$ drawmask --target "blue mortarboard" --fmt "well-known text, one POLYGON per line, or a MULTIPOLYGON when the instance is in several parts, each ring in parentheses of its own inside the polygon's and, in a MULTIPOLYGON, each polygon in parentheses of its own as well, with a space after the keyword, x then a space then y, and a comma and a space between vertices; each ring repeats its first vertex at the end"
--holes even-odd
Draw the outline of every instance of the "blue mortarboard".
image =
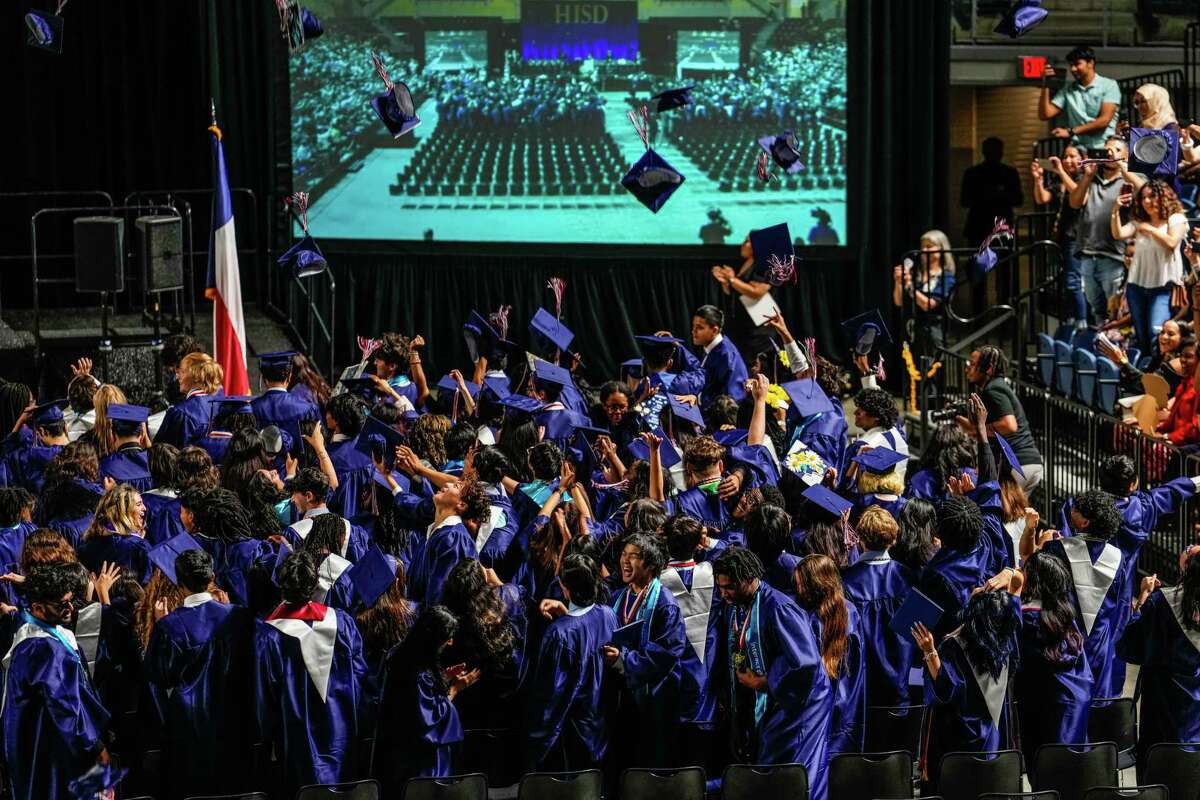
POLYGON ((395 582, 397 567, 396 559, 384 553, 377 545, 372 545, 349 570, 349 578, 365 607, 371 607, 388 591, 395 582))
POLYGON ((373 403, 375 398, 381 394, 374 381, 370 378, 358 377, 360 378, 343 378, 339 382, 347 392, 362 398, 369 403, 373 403))
POLYGON ((800 145, 794 131, 786 131, 782 134, 764 137, 758 140, 759 145, 768 153, 776 164, 790 174, 794 174, 804 170, 805 166, 800 160, 800 145))
POLYGON ((472 363, 478 361, 480 357, 491 358, 499 351, 511 349, 512 343, 505 340, 487 318, 472 310, 469 314, 467 322, 463 325, 463 333, 472 363))
POLYGON ((590 427, 586 418, 568 410, 549 412, 539 418, 539 422, 545 426, 544 439, 559 441, 573 437, 576 430, 586 426, 590 427))
POLYGON ((362 453, 388 461, 396 446, 403 444, 403 436, 393 428, 374 417, 367 417, 360 433, 355 442, 355 449, 362 453))
POLYGON ((621 365, 621 374, 622 378, 629 377, 636 379, 640 379, 643 375, 643 364, 641 358, 625 360, 621 365))
POLYGON ((676 170, 652 149, 648 149, 630 169, 620 183, 644 205, 655 213, 661 208, 685 180, 684 176, 676 170))
POLYGON ((997 434, 992 440, 996 454, 998 466, 1002 468, 1006 466, 1012 471, 1016 473, 1023 478, 1025 474, 1011 446, 1004 437, 997 434))
POLYGON ((536 379, 541 382, 553 384, 565 387, 572 385, 572 381, 570 373, 567 369, 557 366, 546 361, 539 360, 534 362, 533 369, 536 379))
POLYGON ((755 271, 757 275, 763 275, 769 268, 770 257, 774 256, 781 261, 786 261, 794 256, 793 242, 787 223, 780 223, 768 227, 752 231, 749 235, 755 263, 755 271))
POLYGON ((115 766, 111 763, 105 764, 97 763, 81 775, 71 780, 68 786, 71 798, 75 800, 91 800, 101 793, 114 788, 127 774, 129 769, 115 766))
POLYGON ((887 344, 891 342, 890 334, 878 309, 873 309, 843 322, 842 327, 849 332, 854 342, 854 352, 859 355, 868 355, 877 344, 887 344))
POLYGON ((186 551, 202 549, 198 542, 187 532, 182 532, 150 549, 148 556, 152 564, 160 570, 173 584, 177 583, 175 567, 176 559, 186 551))
POLYGON ((484 377, 481 392, 487 392, 499 402, 511 395, 509 387, 510 384, 507 376, 492 375, 484 377))
POLYGON ((680 338, 670 336, 636 335, 635 339, 639 344, 643 352, 648 348, 658 348, 673 347, 685 344, 680 338))
POLYGON ((1047 10, 1041 8, 1041 0, 1017 0, 994 28, 994 33, 1007 36, 1016 39, 1028 32, 1042 22, 1048 14, 1047 10))
POLYGON ((821 388, 817 382, 811 379, 805 379, 784 383, 781 387, 788 396, 790 403, 789 413, 802 419, 820 413, 834 411, 834 404, 821 388))
POLYGON ((679 88, 669 89, 653 96, 651 99, 658 101, 657 112, 661 113, 672 109, 681 107, 693 103, 689 93, 696 87, 694 85, 679 88))
POLYGON ((31 417, 35 425, 43 425, 61 421, 64 419, 62 411, 62 407, 68 403, 67 398, 53 400, 39 405, 33 409, 31 417))
POLYGON ((107 411, 107 415, 110 420, 138 424, 145 423, 149 416, 149 409, 143 406, 127 404, 109 404, 107 411))
MULTIPOLYGON (((660 458, 663 469, 669 469, 680 463, 681 457, 661 429, 654 432, 663 440, 659 447, 660 458)), ((649 448, 643 439, 636 438, 629 443, 627 450, 633 458, 649 462, 649 448)))
POLYGON ((275 425, 269 425, 260 432, 261 440, 268 455, 275 456, 282 452, 291 452, 295 439, 289 432, 275 425))
POLYGON ((370 104, 394 138, 398 138, 418 126, 421 120, 417 115, 411 92, 405 84, 396 81, 392 89, 384 92, 371 100, 370 104))
POLYGON ((875 474, 885 474, 893 470, 897 464, 907 460, 907 456, 889 448, 883 447, 878 447, 859 452, 851 459, 868 472, 875 474))
POLYGON ((63 45, 64 21, 61 16, 40 10, 31 10, 24 16, 27 28, 26 44, 32 47, 56 54, 61 54, 63 45))
POLYGON ((253 410, 250 401, 254 398, 247 396, 220 396, 208 398, 214 416, 219 416, 223 414, 236 413, 252 414, 253 410))
POLYGON ((700 407, 677 399, 676 395, 668 391, 669 406, 673 414, 680 419, 695 423, 702 431, 704 427, 704 420, 700 407))
POLYGON ((991 271, 995 267, 998 262, 998 257, 989 245, 973 257, 973 261, 980 272, 985 274, 991 271))
POLYGON ((533 338, 544 352, 555 350, 567 351, 574 338, 574 333, 561 322, 544 309, 539 308, 529 323, 529 330, 533 338))
POLYGON ((818 507, 835 517, 839 517, 851 508, 852 504, 847 500, 821 484, 816 484, 803 491, 802 496, 818 507))
MULTIPOLYGON (((449 394, 453 394, 459 390, 458 383, 448 374, 440 379, 437 384, 438 389, 449 394)), ((480 386, 472 382, 463 380, 469 394, 473 399, 477 396, 480 390, 480 386)))
POLYGON ((745 429, 735 429, 720 430, 711 435, 720 444, 728 448, 736 447, 745 443, 748 438, 748 431, 745 429))
MULTIPOLYGON (((411 487, 411 481, 407 476, 400 472, 394 470, 389 473, 403 492, 409 492, 411 487)), ((374 482, 390 493, 391 487, 386 478, 377 470, 372 470, 372 477, 374 482)))
POLYGON ((257 357, 261 365, 268 366, 291 366, 292 358, 298 354, 294 351, 283 351, 261 354, 257 357))
POLYGON ((297 279, 319 274, 327 269, 327 262, 313 238, 306 234, 303 238, 294 244, 278 258, 277 262, 279 266, 291 269, 297 279))
POLYGON ((301 24, 304 34, 305 41, 320 37, 323 33, 323 26, 319 18, 307 8, 301 8, 300 14, 301 24))
POLYGON ((516 394, 509 394, 508 396, 501 398, 500 402, 504 407, 512 410, 530 413, 535 413, 541 410, 544 406, 541 402, 526 395, 516 394))

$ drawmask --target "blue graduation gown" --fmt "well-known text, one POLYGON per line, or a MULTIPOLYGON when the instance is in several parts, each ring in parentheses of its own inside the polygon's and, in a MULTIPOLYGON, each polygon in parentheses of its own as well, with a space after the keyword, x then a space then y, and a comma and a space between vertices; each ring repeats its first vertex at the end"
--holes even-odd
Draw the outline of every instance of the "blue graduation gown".
POLYGON ((794 572, 796 567, 802 559, 801 557, 785 551, 780 553, 774 561, 768 564, 763 578, 771 587, 790 598, 795 598, 794 572))
POLYGON ((719 395, 728 395, 739 403, 745 398, 745 383, 747 379, 747 372, 740 354, 728 337, 724 339, 710 351, 699 358, 704 374, 704 385, 700 395, 701 405, 706 406, 719 395))
POLYGON ((18 448, 7 459, 9 478, 8 485, 23 487, 35 495, 40 495, 44 482, 44 472, 49 463, 62 449, 61 445, 31 445, 18 448))
POLYGON ((618 623, 630 624, 636 619, 645 619, 639 647, 621 649, 618 669, 632 698, 635 710, 635 729, 621 731, 620 739, 637 743, 631 766, 642 767, 678 764, 679 725, 681 712, 682 659, 689 645, 678 605, 671 593, 659 584, 656 590, 652 583, 651 590, 656 595, 653 607, 647 607, 647 614, 635 614, 634 619, 622 620, 620 610, 633 603, 631 586, 624 585, 613 599, 612 606, 618 615, 618 623))
POLYGON ((582 614, 570 613, 551 622, 543 636, 538 654, 528 673, 527 700, 525 712, 526 751, 525 760, 526 771, 532 771, 547 763, 573 770, 593 768, 602 760, 608 748, 609 732, 609 710, 602 691, 605 675, 602 647, 611 641, 612 633, 617 627, 615 615, 609 605, 592 605, 582 614))
MULTIPOLYGON (((758 596, 758 623, 757 630, 768 681, 765 700, 759 699, 761 714, 752 709, 756 721, 751 738, 753 763, 766 764, 802 763, 808 772, 811 800, 824 800, 826 793, 826 768, 834 699, 832 687, 821 660, 817 621, 793 601, 760 581, 758 596)), ((747 610, 734 608, 726 603, 710 622, 715 625, 717 646, 711 674, 728 699, 738 686, 731 664, 733 625, 742 626, 747 610)), ((746 697, 746 691, 737 691, 737 696, 746 697)))
POLYGON ((724 530, 732 516, 724 501, 715 494, 706 494, 696 486, 667 499, 664 504, 668 516, 685 514, 717 528, 716 534, 724 539, 724 530))
POLYGON ((224 794, 253 787, 254 780, 248 779, 249 755, 253 727, 252 706, 254 691, 252 667, 254 619, 248 610, 210 600, 194 607, 181 606, 156 623, 145 654, 144 671, 154 689, 164 717, 167 767, 165 773, 172 797, 187 797, 199 794, 224 794))
POLYGON ((518 532, 516 515, 508 498, 493 496, 489 511, 490 517, 486 524, 487 530, 481 530, 476 539, 479 560, 482 565, 495 569, 502 580, 509 581, 515 576, 526 553, 512 546, 518 532))
POLYGON ((214 464, 218 466, 222 464, 233 436, 229 431, 217 430, 212 430, 199 438, 195 444, 207 452, 214 464))
POLYGON ((817 453, 826 464, 838 470, 838 475, 842 474, 843 457, 848 445, 848 425, 840 403, 834 403, 834 410, 812 415, 801 420, 794 435, 810 449, 817 453))
POLYGON ((436 529, 426 536, 421 552, 414 558, 408 577, 408 594, 412 599, 425 605, 435 605, 440 601, 444 584, 449 573, 460 560, 477 558, 474 538, 460 521, 456 521, 436 529))
POLYGON ((1088 742, 1087 722, 1092 695, 1092 673, 1084 650, 1075 657, 1060 663, 1045 658, 1041 638, 1041 607, 1022 607, 1022 625, 1019 635, 1019 669, 1016 674, 1015 689, 1022 749, 1029 764, 1041 744, 1084 744, 1088 742))
POLYGON ((89 515, 73 520, 52 520, 47 522, 47 527, 63 535, 72 546, 77 549, 82 539, 84 533, 91 524, 94 515, 89 515))
POLYGON ((111 718, 91 682, 78 652, 37 626, 28 623, 17 632, 17 643, 5 657, 4 712, 2 718, 4 755, 10 795, 15 800, 41 800, 72 797, 67 786, 93 766, 103 746, 102 736, 111 718))
MULTIPOLYGON (((945 482, 938 483, 934 471, 930 469, 923 469, 908 476, 908 483, 903 497, 923 499, 938 505, 948 495, 945 482)), ((966 468, 958 471, 958 476, 968 475, 974 480, 978 477, 975 468, 966 468)))
POLYGON ((208 394, 193 392, 184 400, 167 410, 155 437, 154 441, 171 444, 181 449, 186 446, 196 444, 208 431, 212 417, 212 405, 208 394))
POLYGON ((156 489, 141 493, 146 509, 146 540, 152 547, 186 531, 180 519, 180 502, 174 490, 162 490, 156 489))
POLYGON ((392 658, 388 665, 388 675, 380 708, 380 718, 387 723, 379 726, 374 756, 374 775, 380 779, 385 796, 399 796, 408 780, 417 777, 445 777, 453 774, 453 746, 463 740, 463 730, 455 705, 444 692, 438 689, 433 675, 426 670, 414 677, 392 658))
POLYGON ((830 729, 829 759, 841 753, 863 753, 865 732, 866 704, 866 650, 870 645, 865 641, 859 616, 854 606, 848 603, 846 607, 848 612, 847 629, 847 647, 837 678, 833 680, 834 703, 830 729))
POLYGON ((666 383, 671 393, 679 395, 693 395, 700 396, 703 392, 706 380, 706 373, 699 360, 690 351, 679 345, 676 349, 676 355, 682 360, 677 360, 673 366, 679 371, 675 373, 660 373, 661 377, 665 378, 670 374, 670 381, 666 383))
POLYGON ((149 581, 152 567, 149 557, 150 547, 142 537, 135 535, 110 534, 94 536, 83 541, 77 551, 80 562, 92 573, 100 574, 103 562, 113 563, 132 570, 144 586, 149 581))
MULTIPOLYGON (((370 538, 365 530, 346 519, 342 519, 345 530, 344 548, 339 554, 354 564, 370 548, 370 538)), ((298 548, 311 530, 314 515, 297 521, 283 530, 283 535, 289 546, 294 549, 298 548)))
POLYGON ((373 518, 371 507, 371 500, 375 485, 373 480, 374 468, 369 455, 355 449, 355 439, 349 439, 328 445, 330 458, 339 482, 339 486, 329 504, 331 509, 354 522, 365 527, 373 518))
POLYGON ((911 637, 897 634, 889 626, 892 618, 915 583, 916 577, 909 568, 884 554, 866 553, 842 574, 845 598, 857 611, 865 653, 866 687, 866 702, 868 706, 896 706, 909 704, 909 671, 918 659, 916 644, 911 637))
POLYGON ((357 776, 356 750, 361 683, 366 672, 361 639, 352 617, 344 611, 328 608, 323 622, 282 620, 311 628, 310 637, 327 628, 331 614, 336 621, 336 632, 328 667, 328 678, 324 695, 309 672, 297 637, 282 632, 270 622, 261 621, 256 624, 255 643, 256 707, 260 733, 266 741, 275 743, 282 761, 286 796, 293 796, 299 787, 310 784, 346 782, 357 776))
POLYGON ((958 627, 958 616, 969 600, 971 591, 985 582, 993 573, 989 573, 990 549, 985 541, 981 539, 972 550, 968 551, 943 546, 933 556, 922 571, 918 584, 921 591, 942 608, 944 612, 934 631, 938 639, 958 627))
POLYGON ((320 409, 316 396, 310 388, 304 384, 300 383, 291 387, 288 391, 289 395, 304 403, 318 407, 320 409))
MULTIPOLYGON (((19 572, 20 556, 25 541, 29 534, 36 530, 36 526, 31 523, 20 522, 16 525, 8 528, 0 528, 0 567, 6 572, 19 572)), ((0 586, 0 600, 10 605, 19 606, 13 586, 14 585, 4 581, 0 586)))
POLYGON ((303 446, 300 422, 320 419, 320 411, 315 402, 307 401, 299 395, 280 388, 268 390, 250 402, 259 430, 272 425, 289 433, 293 442, 292 453, 297 455, 303 446))
POLYGON ((148 464, 147 452, 136 444, 127 444, 100 460, 101 483, 105 477, 112 478, 115 482, 130 484, 140 492, 148 491, 154 487, 148 464))
POLYGON ((235 541, 228 541, 201 535, 194 535, 198 542, 212 558, 216 584, 227 593, 232 604, 249 607, 251 603, 250 574, 255 565, 261 563, 269 570, 273 568, 275 557, 275 549, 270 542, 256 539, 243 539, 235 541))

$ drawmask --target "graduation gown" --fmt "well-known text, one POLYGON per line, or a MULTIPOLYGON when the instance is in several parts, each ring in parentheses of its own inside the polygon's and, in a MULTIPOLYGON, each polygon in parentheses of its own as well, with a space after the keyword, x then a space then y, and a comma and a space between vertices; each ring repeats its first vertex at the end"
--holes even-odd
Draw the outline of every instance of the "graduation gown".
POLYGON ((280 607, 265 621, 256 622, 255 647, 256 711, 263 740, 274 743, 283 765, 285 796, 293 796, 301 785, 346 782, 357 776, 356 752, 360 687, 366 672, 361 640, 353 619, 343 611, 311 603, 301 607, 280 607))
POLYGON ((217 430, 211 430, 196 441, 196 445, 207 452, 213 463, 218 466, 222 465, 232 439, 232 435, 229 431, 217 430))
POLYGON ((795 593, 794 573, 796 567, 802 559, 801 557, 785 551, 780 553, 772 562, 766 565, 766 572, 762 578, 773 588, 786 596, 794 599, 795 593))
POLYGON ((59 533, 71 544, 73 548, 77 549, 82 539, 83 535, 90 526, 94 516, 90 514, 81 518, 70 520, 52 520, 47 522, 46 527, 59 533))
POLYGON ((668 516, 683 514, 693 517, 717 529, 714 533, 724 539, 725 529, 732 519, 732 514, 725 501, 715 494, 707 494, 697 487, 691 487, 665 500, 664 507, 668 516))
MULTIPOLYGON (((13 526, 6 528, 0 528, 0 567, 6 572, 19 572, 20 558, 24 543, 29 534, 36 530, 36 526, 31 523, 22 521, 13 526)), ((4 581, 0 586, 0 600, 10 605, 19 605, 16 601, 16 595, 12 584, 4 581)))
POLYGON ((866 650, 869 646, 863 636, 861 622, 855 607, 847 603, 847 648, 837 678, 833 680, 834 703, 830 729, 829 759, 841 753, 863 753, 866 721, 866 650))
POLYGON ((180 503, 176 492, 171 489, 153 489, 142 493, 142 498, 146 508, 146 540, 153 547, 185 531, 180 518, 180 503))
POLYGON ((518 531, 516 515, 508 498, 492 496, 488 520, 479 524, 474 543, 479 560, 482 565, 496 570, 500 578, 505 581, 512 580, 525 556, 523 552, 513 546, 518 531))
MULTIPOLYGON (((904 498, 919 498, 938 505, 949 495, 944 482, 938 482, 934 471, 930 469, 922 469, 909 477, 907 486, 904 493, 904 498)), ((977 477, 977 471, 973 468, 958 469, 958 476, 969 475, 974 481, 977 477)))
POLYGON ((603 692, 606 671, 601 647, 610 642, 617 625, 615 615, 608 605, 594 605, 584 608, 572 607, 567 614, 551 622, 543 635, 538 653, 529 671, 524 726, 526 734, 525 769, 531 771, 547 767, 570 770, 595 768, 606 754, 609 738, 609 703, 603 692))
POLYGON ((300 422, 320 419, 320 411, 315 402, 281 388, 271 388, 259 396, 252 399, 250 403, 259 430, 273 425, 286 432, 292 437, 292 455, 298 454, 303 447, 300 422))
POLYGON ((384 796, 399 797, 409 779, 417 777, 445 777, 453 774, 453 747, 464 739, 464 734, 455 705, 437 683, 434 675, 425 670, 415 676, 394 657, 388 660, 380 717, 387 723, 378 727, 373 760, 375 777, 380 780, 384 796))
POLYGON ((739 352, 729 339, 722 337, 722 340, 700 358, 700 365, 704 372, 704 383, 700 398, 701 406, 705 407, 717 397, 721 395, 729 395, 739 403, 746 397, 745 384, 748 376, 745 365, 739 352))
POLYGON ((843 459, 848 443, 848 425, 840 403, 834 403, 834 410, 812 415, 801 420, 794 435, 810 449, 817 453, 826 464, 837 469, 840 476, 843 472, 843 459))
POLYGON ((990 548, 982 538, 969 552, 944 546, 936 552, 922 571, 918 584, 921 591, 942 608, 944 612, 933 632, 939 639, 959 626, 958 616, 969 600, 971 591, 985 582, 993 573, 989 572, 990 548))
POLYGON ((262 564, 268 573, 273 569, 277 551, 270 542, 256 539, 244 539, 230 541, 194 534, 199 544, 212 557, 215 581, 228 595, 231 604, 252 608, 252 594, 251 575, 255 566, 262 564))
POLYGON ((1030 765, 1039 745, 1053 743, 1084 744, 1088 742, 1087 720, 1092 696, 1092 672, 1087 662, 1086 649, 1075 657, 1058 663, 1045 658, 1042 644, 1040 603, 1033 603, 1022 607, 1022 625, 1019 635, 1019 668, 1014 681, 1022 751, 1030 765))
POLYGON ((146 492, 154 487, 148 464, 147 452, 136 444, 129 443, 123 446, 116 451, 101 459, 99 463, 102 484, 104 478, 111 478, 117 483, 128 483, 140 492, 146 492))
POLYGON ((330 503, 330 508, 360 526, 370 525, 373 519, 371 500, 374 492, 374 468, 369 455, 361 452, 355 448, 356 439, 342 439, 329 445, 328 450, 339 484, 330 503))
POLYGON ((194 389, 183 401, 167 410, 153 441, 171 444, 180 449, 186 446, 196 444, 208 431, 212 416, 212 406, 208 394, 194 389))
POLYGON ((149 581, 152 567, 149 557, 150 545, 140 536, 132 534, 97 535, 84 540, 77 549, 79 560, 91 573, 100 574, 103 562, 114 563, 133 571, 143 585, 149 581))
POLYGON ((424 605, 435 605, 440 601, 444 584, 449 573, 460 560, 477 558, 474 539, 457 516, 445 518, 439 527, 429 530, 425 535, 425 541, 419 553, 414 558, 408 576, 408 596, 424 605))
POLYGON ((908 567, 892 559, 887 553, 866 552, 842 574, 845 597, 857 612, 860 634, 864 645, 866 706, 897 706, 909 704, 909 674, 919 657, 915 643, 911 637, 895 633, 890 627, 891 619, 915 584, 916 576, 908 567))
POLYGON ((42 445, 34 444, 16 449, 7 460, 9 475, 8 485, 23 487, 36 496, 40 495, 44 482, 44 473, 51 460, 62 450, 62 445, 42 445))
POLYGON ((826 768, 834 699, 832 687, 820 657, 818 626, 814 618, 788 598, 762 582, 749 610, 726 603, 713 620, 716 630, 716 653, 711 674, 720 687, 731 718, 751 752, 742 754, 758 764, 802 763, 808 772, 811 800, 824 800, 826 793, 826 768), (737 656, 743 656, 750 670, 767 678, 766 692, 753 692, 739 684, 734 673, 737 656))
POLYGON ((92 767, 103 747, 102 737, 111 719, 92 684, 72 633, 61 627, 51 629, 27 616, 3 662, 5 670, 3 711, 0 722, 3 726, 3 744, 9 794, 15 800, 43 800, 72 797, 67 785, 92 767))
MULTIPOLYGON (((352 563, 356 563, 370 546, 370 538, 365 530, 343 518, 344 536, 342 549, 338 554, 352 563)), ((324 511, 317 513, 310 512, 310 515, 293 523, 283 530, 283 535, 289 546, 295 549, 299 547, 312 529, 313 518, 321 513, 329 513, 324 511)))
POLYGON ((254 788, 254 780, 249 777, 249 758, 253 727, 253 617, 247 609, 216 602, 206 593, 187 597, 182 605, 156 623, 145 654, 144 671, 154 690, 164 717, 167 768, 165 772, 171 797, 180 798, 204 794, 222 794, 254 788))

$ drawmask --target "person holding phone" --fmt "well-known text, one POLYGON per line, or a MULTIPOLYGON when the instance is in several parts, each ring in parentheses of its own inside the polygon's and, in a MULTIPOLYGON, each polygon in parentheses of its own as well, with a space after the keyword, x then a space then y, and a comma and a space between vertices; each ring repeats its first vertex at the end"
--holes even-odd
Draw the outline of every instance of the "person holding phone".
POLYGON ((912 329, 909 333, 915 356, 927 355, 936 356, 944 341, 944 316, 943 304, 949 301, 955 285, 956 264, 948 237, 941 230, 929 230, 922 234, 919 243, 921 254, 915 263, 908 261, 893 268, 893 306, 903 309, 907 297, 912 306, 912 329))
POLYGON ((1066 316, 1068 325, 1073 323, 1078 330, 1087 328, 1087 302, 1082 283, 1081 262, 1076 254, 1075 227, 1078 209, 1072 207, 1069 201, 1070 193, 1076 188, 1082 161, 1085 155, 1083 148, 1075 143, 1064 146, 1061 158, 1057 156, 1032 161, 1030 167, 1035 203, 1054 215, 1050 233, 1053 240, 1058 243, 1063 254, 1063 268, 1065 288, 1069 299, 1069 310, 1066 316), (1046 181, 1047 168, 1058 180, 1048 185, 1046 181))
POLYGON ((1038 111, 1040 119, 1049 121, 1063 115, 1059 126, 1052 129, 1051 134, 1057 138, 1075 140, 1088 149, 1104 147, 1105 140, 1116 132, 1117 117, 1116 113, 1121 103, 1121 91, 1116 81, 1098 74, 1095 65, 1096 57, 1091 47, 1079 46, 1070 51, 1066 57, 1070 73, 1074 79, 1051 97, 1048 81, 1057 75, 1055 67, 1048 61, 1043 71, 1038 111))
POLYGON ((1085 297, 1093 319, 1099 328, 1108 322, 1110 300, 1120 293, 1125 280, 1124 243, 1112 233, 1110 216, 1124 187, 1140 179, 1127 172, 1127 145, 1122 138, 1110 137, 1103 145, 1110 161, 1099 164, 1087 164, 1082 167, 1074 187, 1069 190, 1069 206, 1078 211, 1074 234, 1074 257, 1078 260, 1085 297))

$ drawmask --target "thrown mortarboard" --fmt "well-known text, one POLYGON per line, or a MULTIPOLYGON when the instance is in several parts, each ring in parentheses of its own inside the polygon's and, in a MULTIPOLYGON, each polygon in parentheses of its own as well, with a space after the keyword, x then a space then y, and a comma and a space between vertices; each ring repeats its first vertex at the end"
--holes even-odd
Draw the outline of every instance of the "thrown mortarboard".
POLYGON ((63 420, 62 406, 68 403, 66 397, 41 404, 35 407, 31 413, 31 418, 35 425, 43 425, 58 422, 63 420))
POLYGON ((380 57, 373 53, 372 58, 377 72, 384 82, 385 91, 371 100, 370 104, 393 137, 397 138, 412 130, 420 124, 420 119, 417 115, 414 102, 410 91, 404 83, 391 81, 380 57))
POLYGON ((805 489, 802 494, 803 497, 818 507, 835 517, 839 517, 852 508, 852 504, 844 498, 821 484, 816 484, 805 489))
POLYGON ((782 384, 782 388, 790 401, 789 413, 802 419, 806 418, 815 414, 834 411, 834 404, 814 379, 803 379, 782 384))
POLYGON ((260 431, 260 437, 267 454, 273 457, 283 452, 290 452, 295 441, 289 432, 275 425, 269 425, 260 431))
POLYGON ((463 333, 472 363, 477 362, 481 357, 492 358, 498 351, 511 349, 513 344, 504 339, 501 334, 490 322, 476 311, 472 310, 469 314, 467 322, 463 325, 463 333))
POLYGON ((544 406, 541 402, 526 395, 516 394, 511 394, 500 399, 501 405, 511 410, 529 413, 535 413, 541 410, 544 406))
POLYGON ((74 800, 92 800, 100 794, 112 789, 126 776, 129 770, 110 763, 104 764, 97 763, 81 775, 71 780, 68 785, 70 796, 74 800))
POLYGON ((652 149, 647 149, 640 159, 633 165, 621 181, 622 185, 644 205, 656 214, 670 197, 685 181, 685 177, 675 169, 652 149))
POLYGON ((375 397, 382 394, 372 379, 368 377, 360 377, 356 378, 342 378, 338 383, 349 393, 355 395, 363 399, 369 403, 373 402, 375 397))
POLYGON ((740 446, 746 442, 748 438, 748 430, 735 428, 716 432, 711 435, 720 445, 730 448, 740 446))
POLYGON ((621 365, 621 375, 622 379, 629 377, 636 380, 642 378, 643 374, 643 364, 641 358, 625 360, 621 365))
POLYGON ((253 410, 250 401, 254 398, 247 396, 220 396, 207 398, 212 410, 213 417, 225 414, 236 413, 252 414, 253 410))
POLYGON ((766 280, 765 276, 772 266, 772 261, 779 262, 787 262, 795 257, 793 242, 787 222, 752 231, 749 236, 755 264, 754 270, 757 276, 764 276, 761 280, 766 280))
POLYGON ((998 466, 1002 468, 1006 465, 1012 471, 1024 478, 1025 474, 1011 446, 1003 436, 996 434, 993 441, 998 466))
POLYGON ((27 28, 26 45, 56 54, 61 54, 63 45, 64 21, 61 16, 40 10, 31 10, 24 16, 27 28))
POLYGON ((692 104, 692 99, 689 93, 696 87, 693 85, 684 87, 669 89, 653 96, 651 99, 658 101, 656 112, 661 113, 676 108, 692 104))
POLYGON ((1041 0, 1016 0, 996 26, 992 32, 1015 39, 1027 33, 1043 21, 1049 12, 1041 7, 1041 0))
POLYGON ((764 137, 758 140, 759 145, 768 153, 776 164, 790 174, 794 174, 806 169, 800 159, 801 155, 799 141, 793 131, 786 131, 782 134, 764 137))
POLYGON ((282 351, 262 354, 258 356, 259 363, 264 366, 290 366, 292 362, 293 357, 299 354, 295 351, 282 351))
POLYGON ((873 474, 885 474, 890 472, 900 463, 907 460, 907 456, 887 447, 877 447, 867 450, 863 450, 853 456, 852 461, 859 464, 862 469, 873 474))
POLYGON ((304 278, 319 274, 327 269, 327 262, 311 235, 306 234, 303 238, 294 244, 278 258, 277 264, 282 267, 291 269, 295 277, 304 278))
POLYGON ((529 323, 529 330, 533 339, 544 352, 556 350, 567 351, 574 338, 574 333, 561 322, 543 308, 539 308, 529 323))
POLYGON ((669 406, 674 416, 686 421, 692 422, 698 426, 700 430, 704 430, 704 420, 700 407, 680 400, 676 395, 668 391, 669 406))
POLYGON ((361 430, 355 442, 355 449, 375 459, 387 461, 389 455, 393 453, 395 448, 403 443, 403 436, 393 428, 374 417, 367 417, 361 430))
POLYGON ((173 584, 177 584, 175 564, 178 557, 187 551, 202 549, 198 542, 187 532, 182 532, 150 549, 148 556, 151 563, 161 571, 173 584))
POLYGON ((546 361, 539 360, 534 363, 533 369, 536 380, 543 383, 553 384, 564 387, 572 385, 572 381, 570 373, 567 369, 557 366, 546 361))
POLYGON ((372 545, 349 570, 349 578, 364 606, 370 608, 391 588, 396 579, 397 563, 395 558, 384 553, 377 545, 372 545))
POLYGON ((843 322, 842 327, 849 332, 854 342, 854 352, 858 355, 868 355, 877 344, 887 344, 891 342, 890 334, 878 309, 873 309, 843 322))
MULTIPOLYGON (((669 469, 680 463, 682 458, 660 428, 654 432, 662 439, 659 449, 660 460, 663 469, 669 469)), ((649 447, 644 440, 638 438, 631 441, 626 449, 633 458, 648 462, 650 453, 649 447)))
POLYGON ((307 8, 299 7, 295 0, 288 4, 291 8, 291 13, 288 18, 287 34, 289 50, 296 50, 307 41, 318 38, 323 34, 324 30, 320 19, 307 8))
POLYGON ((143 406, 127 404, 109 404, 107 411, 107 415, 110 420, 115 421, 139 424, 145 423, 149 416, 149 409, 143 406))
MULTIPOLYGON (((449 394, 452 394, 460 390, 458 384, 451 375, 447 374, 440 379, 436 385, 438 389, 449 394)), ((480 386, 470 381, 464 381, 467 391, 473 399, 479 394, 480 386)))

